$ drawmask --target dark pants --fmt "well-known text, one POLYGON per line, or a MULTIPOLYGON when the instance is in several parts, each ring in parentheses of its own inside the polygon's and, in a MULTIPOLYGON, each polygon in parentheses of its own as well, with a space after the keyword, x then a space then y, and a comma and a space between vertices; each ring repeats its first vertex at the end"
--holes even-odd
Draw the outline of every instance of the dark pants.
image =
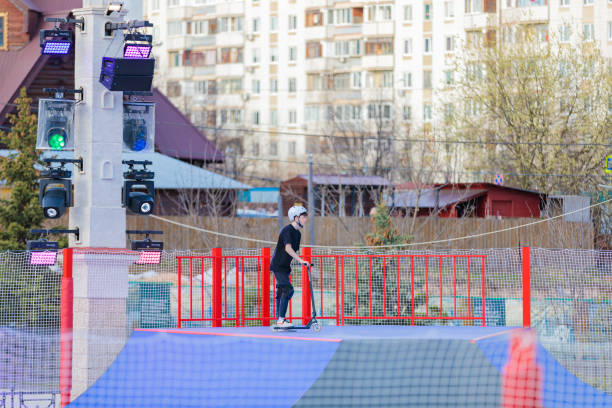
POLYGON ((276 281, 276 314, 277 319, 285 318, 288 307, 289 301, 292 297, 294 293, 293 287, 289 279, 290 271, 273 271, 276 281))

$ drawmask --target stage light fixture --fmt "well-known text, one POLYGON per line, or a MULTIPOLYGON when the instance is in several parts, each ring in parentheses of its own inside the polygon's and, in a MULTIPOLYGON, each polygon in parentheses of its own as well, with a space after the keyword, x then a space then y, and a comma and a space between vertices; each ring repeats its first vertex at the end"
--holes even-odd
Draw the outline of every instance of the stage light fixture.
POLYGON ((161 261, 164 244, 160 241, 154 241, 148 237, 151 234, 163 234, 163 231, 154 231, 146 230, 142 231, 138 230, 127 230, 126 234, 145 234, 145 240, 130 240, 131 249, 135 251, 140 251, 139 259, 134 263, 141 265, 159 264, 161 261))
POLYGON ((124 102, 123 109, 123 151, 127 153, 145 153, 154 151, 154 135, 155 113, 154 115, 155 104, 148 102, 124 102))
POLYGON ((57 252, 59 248, 59 243, 54 241, 50 241, 43 239, 38 240, 28 240, 26 243, 26 248, 29 252, 29 264, 33 265, 50 266, 55 265, 57 258, 57 252))
POLYGON ((56 28, 51 30, 40 30, 40 47, 42 48, 41 53, 45 55, 65 55, 69 53, 72 47, 73 40, 72 39, 72 31, 68 30, 61 30, 56 28))
POLYGON ((110 2, 107 7, 106 15, 108 16, 112 14, 113 12, 117 12, 121 11, 123 4, 120 2, 110 2))
POLYGON ((39 107, 37 137, 36 149, 61 151, 62 150, 73 150, 74 146, 73 130, 74 126, 74 107, 77 101, 73 100, 57 99, 47 99, 41 98, 39 101, 39 107))
POLYGON ((75 163, 82 169, 82 161, 79 159, 44 159, 49 167, 41 172, 41 178, 39 181, 39 202, 43 210, 44 217, 53 219, 61 217, 65 212, 67 207, 72 207, 72 194, 71 171, 65 170, 63 166, 67 163, 75 163), (50 167, 53 162, 61 163, 59 167, 50 167))
POLYGON ((130 33, 124 35, 124 52, 123 57, 127 59, 148 59, 152 48, 152 35, 143 34, 139 33, 130 33))
POLYGON ((129 170, 123 174, 125 178, 123 192, 123 205, 131 211, 137 214, 144 215, 148 215, 153 213, 155 206, 154 172, 148 171, 145 167, 153 163, 149 161, 137 161, 131 160, 122 162, 129 165, 129 170), (134 169, 133 165, 143 165, 143 169, 140 170, 134 169), (146 191, 137 191, 140 189, 146 191))

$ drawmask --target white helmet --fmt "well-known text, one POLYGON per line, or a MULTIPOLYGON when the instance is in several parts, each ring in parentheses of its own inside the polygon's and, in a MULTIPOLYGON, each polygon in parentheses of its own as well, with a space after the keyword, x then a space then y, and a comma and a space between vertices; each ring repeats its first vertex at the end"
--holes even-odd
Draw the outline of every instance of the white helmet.
POLYGON ((295 217, 298 217, 303 214, 306 214, 307 212, 306 208, 301 205, 293 205, 288 211, 288 218, 289 218, 291 222, 293 222, 295 217))

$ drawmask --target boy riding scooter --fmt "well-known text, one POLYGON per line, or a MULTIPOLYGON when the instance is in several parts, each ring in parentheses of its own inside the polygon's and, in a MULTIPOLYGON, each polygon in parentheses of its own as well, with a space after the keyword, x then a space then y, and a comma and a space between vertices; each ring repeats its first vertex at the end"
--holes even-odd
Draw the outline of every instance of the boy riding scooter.
POLYGON ((307 209, 300 204, 296 204, 288 210, 288 216, 291 223, 281 230, 271 263, 270 268, 273 272, 276 280, 276 308, 277 316, 276 328, 292 328, 293 324, 285 318, 289 302, 295 292, 289 278, 291 271, 291 263, 293 259, 303 265, 310 265, 307 261, 302 260, 297 253, 300 247, 301 233, 298 228, 303 228, 307 220, 307 209))

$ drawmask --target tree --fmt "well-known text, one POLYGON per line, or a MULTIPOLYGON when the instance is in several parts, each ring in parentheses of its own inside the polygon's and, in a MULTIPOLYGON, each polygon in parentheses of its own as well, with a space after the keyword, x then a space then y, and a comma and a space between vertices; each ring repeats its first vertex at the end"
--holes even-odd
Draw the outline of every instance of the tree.
POLYGON ((554 36, 548 37, 530 28, 515 25, 501 28, 501 41, 494 41, 495 35, 487 35, 488 42, 471 45, 458 55, 454 65, 454 82, 443 99, 444 127, 447 138, 468 142, 463 158, 467 170, 504 173, 509 184, 545 192, 580 193, 587 186, 595 187, 601 181, 604 149, 592 145, 608 145, 612 132, 609 105, 612 92, 612 73, 605 58, 601 55, 594 42, 585 40, 564 43, 554 36))
POLYGON ((38 182, 39 174, 34 166, 41 163, 35 148, 37 133, 37 118, 30 110, 31 98, 27 97, 26 90, 22 88, 19 96, 16 100, 18 113, 7 116, 12 127, 8 134, 0 133, 0 141, 8 146, 11 152, 7 157, 0 157, 0 179, 5 181, 11 191, 9 199, 0 199, 0 223, 3 227, 0 231, 0 249, 25 249, 25 240, 31 237, 29 230, 40 225, 43 219, 43 215, 38 202, 38 182))

